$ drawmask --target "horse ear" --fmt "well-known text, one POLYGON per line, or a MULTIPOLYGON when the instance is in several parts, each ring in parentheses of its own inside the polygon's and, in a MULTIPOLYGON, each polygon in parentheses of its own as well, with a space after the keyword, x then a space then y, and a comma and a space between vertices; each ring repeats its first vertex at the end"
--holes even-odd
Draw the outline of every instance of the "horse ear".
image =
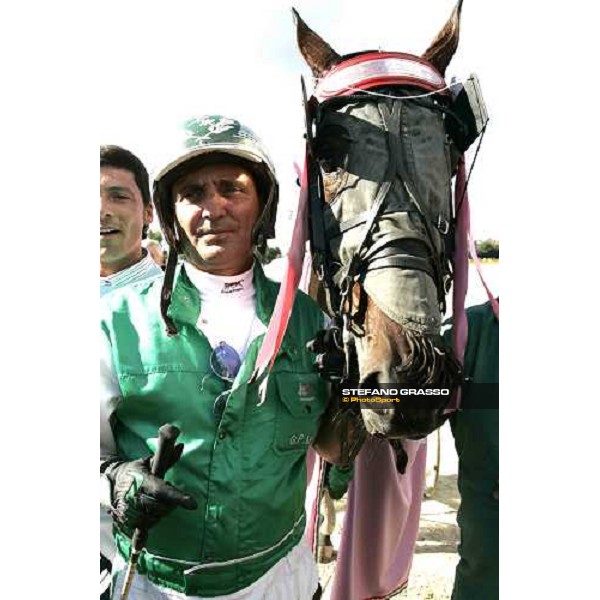
POLYGON ((306 62, 311 69, 315 78, 321 77, 322 74, 340 61, 341 57, 323 39, 307 26, 296 10, 292 8, 293 15, 297 34, 297 42, 301 53, 306 62))
POLYGON ((429 62, 444 76, 445 71, 457 48, 459 40, 460 18, 463 0, 459 0, 450 17, 436 38, 421 57, 429 62))

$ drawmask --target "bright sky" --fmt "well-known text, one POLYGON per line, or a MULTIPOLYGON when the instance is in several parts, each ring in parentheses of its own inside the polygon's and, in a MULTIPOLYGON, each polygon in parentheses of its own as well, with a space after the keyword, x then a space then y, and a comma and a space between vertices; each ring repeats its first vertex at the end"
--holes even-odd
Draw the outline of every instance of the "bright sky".
MULTIPOLYGON (((174 151, 179 125, 193 114, 218 113, 237 118, 249 125, 266 142, 276 165, 282 190, 277 233, 285 249, 297 198, 293 161, 301 162, 303 147, 303 118, 300 89, 300 74, 310 83, 311 75, 297 49, 290 0, 256 0, 244 3, 228 0, 213 2, 189 1, 155 2, 141 1, 115 2, 102 2, 99 27, 108 33, 102 61, 105 70, 101 75, 102 112, 96 118, 99 142, 119 144, 133 151, 144 161, 152 175, 174 151)), ((495 40, 500 27, 494 6, 472 0, 466 0, 463 7, 461 39, 457 52, 446 73, 448 80, 453 74, 464 79, 473 71, 478 74, 491 119, 470 185, 472 232, 477 239, 500 238, 498 219, 502 197, 503 160, 508 148, 501 135, 503 116, 498 108, 503 92, 500 57, 495 40)), ((455 0, 370 0, 358 3, 338 0, 295 0, 294 5, 306 22, 340 54, 369 49, 391 50, 422 54, 450 14, 455 0)))

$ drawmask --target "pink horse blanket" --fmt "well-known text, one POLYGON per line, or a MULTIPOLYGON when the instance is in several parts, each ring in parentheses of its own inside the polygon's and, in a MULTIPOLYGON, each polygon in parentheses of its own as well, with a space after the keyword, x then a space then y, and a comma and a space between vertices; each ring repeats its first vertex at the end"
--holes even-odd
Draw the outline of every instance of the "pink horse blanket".
MULTIPOLYGON (((381 440, 368 438, 358 455, 354 464, 355 474, 348 491, 347 509, 342 527, 342 534, 333 581, 324 594, 324 600, 366 600, 383 599, 392 594, 401 591, 407 584, 419 528, 420 511, 425 482, 426 444, 421 441, 405 441, 404 446, 408 455, 408 465, 405 475, 400 475, 396 470, 394 453, 389 445, 381 440)), ((306 508, 307 512, 307 538, 314 548, 318 510, 319 487, 321 478, 321 459, 311 448, 307 457, 308 483, 306 508)))

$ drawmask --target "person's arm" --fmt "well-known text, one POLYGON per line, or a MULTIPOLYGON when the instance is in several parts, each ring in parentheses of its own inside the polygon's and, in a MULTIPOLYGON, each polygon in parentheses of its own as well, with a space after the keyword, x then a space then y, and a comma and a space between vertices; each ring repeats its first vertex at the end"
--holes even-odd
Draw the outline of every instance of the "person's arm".
POLYGON ((121 391, 113 364, 111 346, 105 334, 101 331, 100 348, 100 446, 101 494, 100 501, 102 506, 111 508, 111 484, 104 473, 108 462, 116 457, 117 449, 111 426, 111 421, 114 411, 121 399, 121 391))
MULTIPOLYGON (((102 506, 108 508, 117 526, 129 535, 137 527, 148 529, 178 506, 191 510, 197 509, 197 503, 191 496, 159 478, 151 474, 151 455, 132 461, 124 460, 119 456, 111 425, 116 407, 123 400, 112 358, 111 345, 106 335, 102 334, 100 356, 100 501, 102 506)), ((169 469, 179 458, 183 450, 183 444, 178 444, 165 470, 169 469)))
MULTIPOLYGON (((352 464, 365 439, 364 427, 356 424, 354 416, 348 413, 336 414, 328 408, 322 417, 313 445, 316 452, 325 460, 333 465, 341 467, 347 467, 352 464)), ((334 396, 330 396, 330 404, 339 402, 334 396)))
POLYGON ((335 500, 341 499, 348 489, 350 482, 353 478, 354 474, 354 469, 353 464, 346 467, 341 467, 334 465, 329 469, 325 485, 329 491, 330 497, 335 500))
POLYGON ((329 382, 341 374, 344 359, 343 352, 339 347, 339 340, 335 341, 330 318, 324 314, 324 328, 310 344, 311 351, 315 352, 315 366, 321 376, 328 381, 327 385, 329 400, 329 405, 322 417, 313 446, 316 452, 325 460, 333 465, 341 467, 347 467, 352 464, 365 439, 365 434, 363 426, 357 426, 355 415, 346 410, 340 411, 337 407, 340 400, 338 390, 339 386, 329 382), (329 360, 322 361, 326 353, 329 360))

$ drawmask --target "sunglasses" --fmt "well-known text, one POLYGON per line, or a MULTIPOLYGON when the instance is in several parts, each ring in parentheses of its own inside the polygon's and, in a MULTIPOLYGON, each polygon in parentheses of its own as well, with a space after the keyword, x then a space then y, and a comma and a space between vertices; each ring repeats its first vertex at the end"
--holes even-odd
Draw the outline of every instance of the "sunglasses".
MULTIPOLYGON (((212 373, 219 378, 231 385, 240 369, 242 361, 237 351, 232 347, 224 342, 220 342, 210 355, 209 363, 212 373)), ((228 389, 218 395, 213 404, 213 413, 217 424, 219 424, 227 403, 231 390, 228 389)))
POLYGON ((220 342, 211 354, 209 363, 212 371, 216 376, 229 383, 233 382, 241 366, 241 359, 238 353, 235 349, 224 342, 220 342))

